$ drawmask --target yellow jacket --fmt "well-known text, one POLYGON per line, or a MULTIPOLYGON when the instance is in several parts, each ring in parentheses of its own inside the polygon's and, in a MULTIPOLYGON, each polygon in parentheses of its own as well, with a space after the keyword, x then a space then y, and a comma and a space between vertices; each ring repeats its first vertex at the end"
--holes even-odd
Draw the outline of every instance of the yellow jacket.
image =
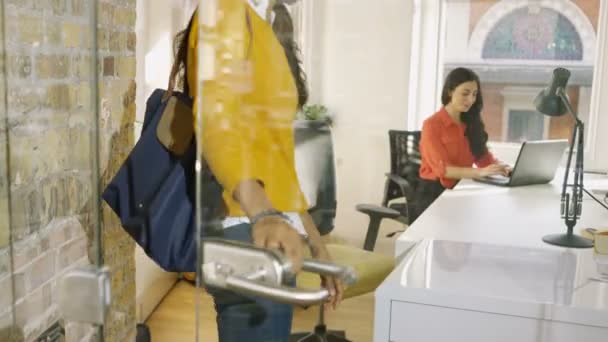
MULTIPOLYGON (((285 212, 304 212, 308 206, 299 185, 295 169, 293 124, 297 107, 297 90, 283 48, 276 38, 271 27, 244 0, 218 0, 218 22, 214 28, 204 27, 203 43, 216 49, 203 48, 216 60, 212 64, 213 75, 204 79, 202 89, 203 133, 196 136, 203 142, 203 154, 212 171, 224 188, 224 199, 230 216, 243 216, 244 214, 232 195, 237 185, 243 180, 256 179, 264 185, 266 194, 275 208, 285 212)), ((195 15, 189 38, 187 72, 191 95, 195 100, 194 109, 201 98, 197 81, 198 43, 199 26, 197 13, 195 15)), ((195 108, 195 127, 198 113, 195 108)))

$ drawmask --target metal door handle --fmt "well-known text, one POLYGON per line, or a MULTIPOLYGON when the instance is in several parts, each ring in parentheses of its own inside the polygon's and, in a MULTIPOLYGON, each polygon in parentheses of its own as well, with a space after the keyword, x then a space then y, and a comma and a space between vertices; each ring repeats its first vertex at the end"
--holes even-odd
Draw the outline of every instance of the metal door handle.
MULTIPOLYGON (((314 290, 294 288, 283 285, 284 280, 293 276, 290 262, 283 256, 277 252, 238 242, 215 239, 207 239, 203 243, 205 261, 202 266, 203 280, 205 284, 214 287, 233 290, 238 293, 261 297, 284 303, 307 306, 323 303, 329 299, 329 292, 323 288, 314 290)), ((324 261, 305 259, 302 267, 304 271, 338 277, 348 284, 356 283, 356 275, 353 267, 346 267, 324 261)))

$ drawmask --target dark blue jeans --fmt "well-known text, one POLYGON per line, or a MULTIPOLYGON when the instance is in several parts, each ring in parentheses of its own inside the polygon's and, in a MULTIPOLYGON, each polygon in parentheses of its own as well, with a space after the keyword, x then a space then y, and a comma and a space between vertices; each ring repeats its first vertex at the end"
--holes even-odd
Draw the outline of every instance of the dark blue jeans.
MULTIPOLYGON (((213 296, 217 315, 218 334, 220 342, 239 342, 243 341, 260 342, 287 342, 290 333, 294 308, 290 305, 277 303, 266 299, 241 295, 235 293, 231 291, 214 289, 210 288, 208 292, 213 296)), ((243 224, 224 229, 224 239, 248 242, 252 241, 250 224, 243 224)))

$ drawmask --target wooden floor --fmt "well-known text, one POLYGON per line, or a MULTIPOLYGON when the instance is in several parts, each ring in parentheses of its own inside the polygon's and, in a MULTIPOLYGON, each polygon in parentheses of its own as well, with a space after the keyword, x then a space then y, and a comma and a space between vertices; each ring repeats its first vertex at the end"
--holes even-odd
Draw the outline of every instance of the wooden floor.
MULTIPOLYGON (((201 318, 199 328, 200 336, 198 342, 210 342, 217 341, 217 334, 215 320, 215 314, 210 296, 197 289, 188 282, 179 281, 147 321, 151 331, 153 342, 170 342, 195 341, 196 316, 195 311, 195 302, 197 294, 201 303, 201 318)), ((374 303, 373 292, 365 295, 345 300, 337 310, 329 312, 325 318, 329 329, 346 330, 347 338, 356 342, 372 341, 373 327, 373 315, 374 303)), ((307 310, 295 309, 292 331, 296 332, 312 330, 318 318, 318 307, 312 307, 307 310)))

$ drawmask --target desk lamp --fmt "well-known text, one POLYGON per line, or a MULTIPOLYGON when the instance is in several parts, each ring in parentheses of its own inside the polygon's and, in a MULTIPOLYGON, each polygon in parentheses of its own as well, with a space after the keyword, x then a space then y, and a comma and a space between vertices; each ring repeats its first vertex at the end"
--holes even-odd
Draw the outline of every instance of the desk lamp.
POLYGON ((549 116, 560 116, 569 112, 573 116, 575 121, 567 159, 561 194, 561 216, 564 220, 567 227, 567 233, 547 235, 543 237, 543 241, 549 244, 566 247, 583 248, 589 248, 593 246, 593 242, 580 236, 573 234, 573 229, 581 214, 582 208, 583 186, 583 163, 584 141, 584 125, 572 107, 565 90, 570 74, 569 70, 562 68, 556 68, 553 72, 553 76, 549 86, 541 91, 537 96, 534 101, 535 106, 538 111, 549 116), (576 151, 576 158, 574 170, 574 184, 568 184, 569 173, 575 142, 577 146, 576 151))

